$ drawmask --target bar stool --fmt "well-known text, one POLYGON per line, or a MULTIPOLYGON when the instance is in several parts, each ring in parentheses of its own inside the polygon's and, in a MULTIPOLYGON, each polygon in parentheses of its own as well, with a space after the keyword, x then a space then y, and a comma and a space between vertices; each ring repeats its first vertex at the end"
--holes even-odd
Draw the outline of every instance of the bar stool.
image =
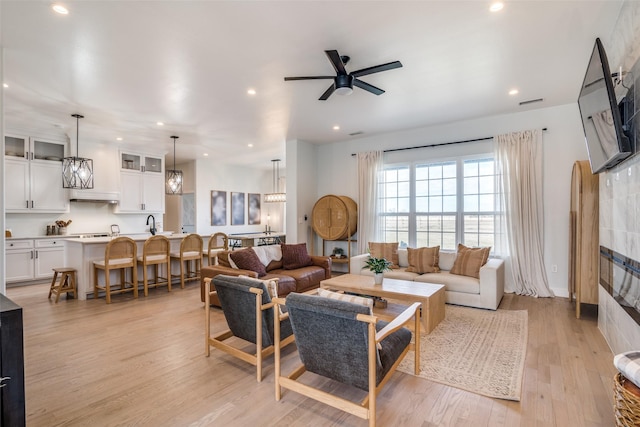
POLYGON ((99 290, 105 290, 106 294, 106 304, 111 303, 111 293, 122 293, 132 291, 136 299, 138 296, 137 273, 137 248, 136 244, 131 238, 125 237, 117 237, 110 241, 105 248, 105 256, 103 260, 93 262, 94 282, 94 298, 98 298, 98 294, 99 290), (114 286, 119 286, 119 289, 111 290, 110 275, 110 270, 120 270, 120 283, 114 286), (105 277, 105 286, 100 286, 98 280, 98 270, 103 270, 105 277), (126 281, 125 273, 127 268, 132 268, 132 279, 130 283, 126 281))
POLYGON ((180 277, 181 288, 184 288, 185 284, 185 280, 200 280, 200 272, 202 263, 203 249, 203 242, 202 237, 195 233, 188 235, 182 239, 179 252, 172 252, 170 255, 172 259, 177 259, 180 264, 180 275, 172 275, 172 277, 180 277), (193 260, 193 270, 189 270, 193 260), (185 272, 185 263, 187 264, 185 272))
POLYGON ((167 285, 169 291, 171 291, 170 255, 170 242, 167 237, 159 235, 155 235, 146 240, 143 247, 143 254, 137 258, 138 262, 142 264, 143 272, 144 296, 148 296, 148 287, 156 287, 160 285, 167 285), (154 282, 149 283, 148 278, 148 266, 154 266, 154 282), (167 272, 166 277, 159 276, 159 265, 167 264, 167 272))
POLYGON ((67 267, 61 268, 53 268, 54 274, 48 296, 49 300, 54 293, 56 295, 55 302, 57 304, 61 293, 73 293, 74 297, 77 297, 76 280, 76 269, 67 267), (58 274, 61 273, 60 281, 57 283, 58 274))
POLYGON ((203 251, 203 255, 208 258, 208 265, 211 266, 217 263, 217 253, 224 251, 228 251, 228 238, 226 234, 221 232, 217 232, 211 236, 208 242, 208 249, 203 251))

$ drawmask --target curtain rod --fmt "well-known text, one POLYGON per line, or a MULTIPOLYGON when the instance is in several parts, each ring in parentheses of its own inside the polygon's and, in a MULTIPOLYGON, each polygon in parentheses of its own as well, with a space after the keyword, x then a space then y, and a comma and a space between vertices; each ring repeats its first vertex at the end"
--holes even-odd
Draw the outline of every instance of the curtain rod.
MULTIPOLYGON (((452 145, 465 143, 482 141, 489 140, 493 139, 495 137, 483 137, 481 138, 477 138, 473 139, 442 143, 427 145, 408 147, 398 148, 383 150, 383 153, 394 152, 399 151, 410 150, 414 149, 427 148, 441 146, 452 145)), ((356 153, 352 153, 351 156, 356 156, 356 153)), ((541 130, 548 131, 546 127, 541 130)))

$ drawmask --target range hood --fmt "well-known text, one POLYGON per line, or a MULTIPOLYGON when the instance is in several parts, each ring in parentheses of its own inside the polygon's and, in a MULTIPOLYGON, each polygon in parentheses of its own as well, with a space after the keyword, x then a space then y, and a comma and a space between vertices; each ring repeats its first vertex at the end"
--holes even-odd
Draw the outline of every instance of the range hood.
POLYGON ((90 190, 70 190, 69 194, 69 198, 70 202, 100 203, 113 204, 119 204, 120 194, 117 192, 98 192, 90 190))

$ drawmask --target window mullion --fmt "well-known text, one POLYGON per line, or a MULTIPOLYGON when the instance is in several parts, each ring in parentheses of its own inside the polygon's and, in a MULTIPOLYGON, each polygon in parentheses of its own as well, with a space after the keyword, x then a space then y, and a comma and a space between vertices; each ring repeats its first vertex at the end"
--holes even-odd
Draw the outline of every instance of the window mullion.
POLYGON ((417 204, 416 201, 416 164, 412 163, 409 170, 410 176, 410 198, 409 221, 409 228, 408 232, 409 238, 409 246, 414 248, 417 247, 417 229, 416 208, 417 204))

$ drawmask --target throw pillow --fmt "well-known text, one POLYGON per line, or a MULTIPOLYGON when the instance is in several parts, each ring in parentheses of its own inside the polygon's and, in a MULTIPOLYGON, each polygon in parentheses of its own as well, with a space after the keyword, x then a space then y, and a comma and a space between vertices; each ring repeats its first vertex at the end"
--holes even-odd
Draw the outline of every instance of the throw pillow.
POLYGON ((312 260, 307 251, 306 243, 302 243, 298 244, 281 244, 283 267, 286 270, 290 270, 312 265, 312 260))
POLYGON ((436 273, 440 271, 439 266, 439 254, 440 246, 433 247, 424 247, 416 249, 411 248, 407 248, 409 265, 406 269, 407 272, 412 272, 421 274, 428 273, 436 273))
POLYGON ((398 246, 398 242, 386 243, 370 242, 369 245, 370 256, 376 258, 383 258, 392 263, 391 268, 395 269, 399 268, 398 246))
POLYGON ((259 277, 266 276, 266 271, 265 266, 261 263, 258 257, 254 251, 250 248, 238 251, 235 251, 230 254, 230 259, 236 264, 239 269, 249 270, 257 273, 259 277))
POLYGON ((342 293, 331 291, 321 288, 319 288, 317 292, 318 296, 357 304, 362 305, 369 308, 369 314, 372 315, 373 303, 373 299, 342 293))
POLYGON ((451 274, 463 275, 479 279, 479 272, 481 267, 487 262, 491 247, 477 248, 470 248, 458 243, 458 253, 453 266, 450 271, 451 274))

